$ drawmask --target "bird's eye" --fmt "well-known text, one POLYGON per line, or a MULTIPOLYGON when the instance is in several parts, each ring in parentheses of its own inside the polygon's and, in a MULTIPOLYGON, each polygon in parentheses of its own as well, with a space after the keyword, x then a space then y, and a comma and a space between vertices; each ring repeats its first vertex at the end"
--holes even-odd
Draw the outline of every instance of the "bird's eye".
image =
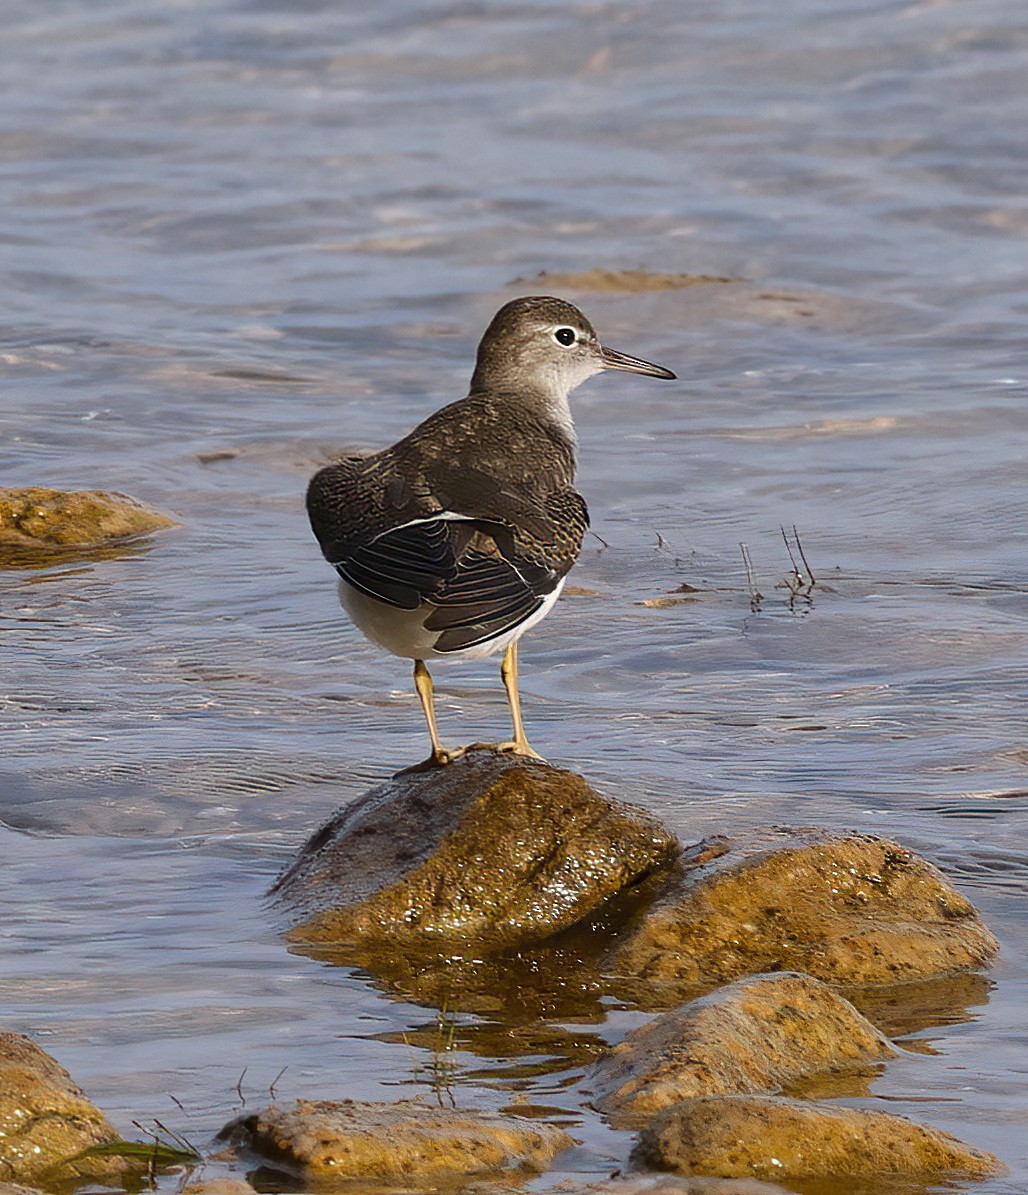
POLYGON ((574 329, 569 327, 561 327, 555 330, 554 335, 555 339, 562 345, 566 347, 570 346, 575 342, 577 337, 574 329))

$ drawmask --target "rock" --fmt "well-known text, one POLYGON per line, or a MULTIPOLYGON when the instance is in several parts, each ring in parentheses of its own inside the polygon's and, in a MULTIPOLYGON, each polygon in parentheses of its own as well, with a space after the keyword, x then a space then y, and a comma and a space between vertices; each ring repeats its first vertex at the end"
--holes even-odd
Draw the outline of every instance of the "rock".
POLYGON ((683 1177, 666 1174, 641 1175, 585 1183, 568 1179, 549 1188, 553 1195, 783 1195, 783 1188, 754 1179, 728 1179, 713 1177, 683 1177))
POLYGON ((120 1135, 70 1078, 66 1070, 27 1037, 8 1031, 0 1031, 0 1180, 10 1183, 70 1184, 77 1180, 101 1180, 123 1174, 129 1167, 121 1158, 104 1156, 81 1156, 83 1151, 118 1140, 120 1135))
POLYGON ((125 495, 98 491, 65 491, 33 487, 20 489, 0 489, 0 550, 5 554, 27 549, 44 550, 92 547, 131 540, 176 525, 175 521, 125 495))
POLYGON ((868 1111, 769 1096, 725 1095, 685 1100, 658 1113, 642 1132, 632 1155, 633 1166, 721 1177, 753 1177, 789 1183, 819 1178, 882 1178, 889 1176, 923 1181, 962 1178, 981 1178, 1005 1171, 996 1157, 966 1145, 951 1135, 885 1112, 868 1111))
POLYGON ((886 1038, 848 1002, 819 981, 800 974, 784 972, 739 981, 660 1016, 630 1033, 625 1040, 601 1057, 586 1076, 584 1086, 594 1094, 591 1102, 619 1125, 638 1125, 657 1111, 685 1098, 712 1094, 774 1092, 812 1074, 874 1072, 867 1064, 896 1054, 886 1038))
MULTIPOLYGON (((770 289, 745 279, 714 275, 654 272, 643 270, 609 270, 601 267, 577 272, 544 272, 531 278, 514 279, 513 286, 540 288, 541 293, 564 294, 571 298, 602 291, 639 305, 658 297, 664 319, 671 313, 690 328, 725 320, 763 325, 794 327, 808 323, 822 329, 870 336, 885 330, 915 333, 930 327, 924 314, 903 303, 844 294, 827 289, 806 288, 770 289)), ((762 426, 741 434, 760 440, 815 439, 838 435, 881 434, 896 426, 896 416, 874 416, 869 419, 837 419, 813 420, 801 426, 762 426)))
POLYGON ((39 1188, 30 1187, 14 1183, 0 1181, 0 1195, 43 1195, 39 1188))
POLYGON ((299 1100, 286 1106, 275 1105, 230 1123, 220 1134, 306 1181, 319 1182, 357 1178, 404 1179, 420 1176, 468 1174, 513 1169, 542 1170, 557 1153, 573 1144, 571 1137, 553 1126, 518 1118, 442 1110, 412 1099, 395 1103, 340 1102, 299 1100))
POLYGON ((517 283, 544 286, 554 293, 559 293, 565 289, 588 291, 637 293, 642 292, 672 290, 704 285, 731 283, 740 280, 725 276, 699 275, 648 271, 643 269, 613 270, 593 269, 588 271, 573 273, 553 273, 542 271, 532 279, 516 279, 517 283))
POLYGON ((227 1177, 219 1177, 203 1181, 187 1183, 181 1190, 181 1195, 257 1195, 254 1187, 248 1182, 242 1179, 227 1177))
POLYGON ((411 949, 435 949, 447 943, 478 952, 539 942, 578 923, 611 898, 670 861, 678 851, 675 837, 650 815, 600 796, 578 775, 532 760, 478 749, 441 768, 400 774, 364 795, 315 834, 271 890, 307 920, 289 935, 295 942, 376 945, 391 957, 411 949))
POLYGON ((743 975, 780 970, 801 971, 835 985, 864 987, 903 984, 980 968, 995 957, 999 946, 970 903, 952 887, 935 867, 897 844, 865 834, 775 828, 744 838, 707 839, 684 853, 678 873, 665 892, 621 940, 608 959, 608 970, 642 981, 633 991, 646 1006, 659 1007, 743 975))

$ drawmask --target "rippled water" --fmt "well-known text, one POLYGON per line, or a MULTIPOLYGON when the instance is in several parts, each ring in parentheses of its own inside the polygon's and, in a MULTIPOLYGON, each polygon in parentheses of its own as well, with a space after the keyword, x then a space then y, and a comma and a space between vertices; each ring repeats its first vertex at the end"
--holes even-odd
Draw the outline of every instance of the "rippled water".
MULTIPOLYGON (((584 306, 608 344, 672 366, 680 383, 598 377, 576 395, 583 489, 595 523, 569 595, 523 645, 523 690, 530 735, 548 756, 661 813, 686 840, 751 823, 813 822, 885 832, 937 860, 978 905, 1004 944, 990 996, 974 988, 965 1020, 923 1029, 875 1087, 888 1109, 925 1118, 1003 1156, 1013 1173, 976 1189, 1020 1192, 1028 1179, 1025 968, 1028 831, 1025 316, 1028 311, 1028 159, 1024 152, 1028 19, 1016 3, 755 3, 386 3, 369 12, 320 0, 87 4, 46 0, 5 16, 0 124, 2 262, 0 484, 121 489, 176 515, 183 525, 141 551, 0 573, 0 820, 5 876, 2 1024, 33 1034, 126 1130, 156 1117, 203 1144, 243 1099, 361 1096, 454 1092, 463 1105, 497 1107, 515 1094, 569 1121, 584 1143, 562 1170, 605 1171, 624 1157, 625 1139, 582 1116, 572 1085, 598 1036, 617 1037, 640 1017, 624 1010, 559 1035, 456 1017, 457 1030, 354 973, 286 953, 260 897, 283 860, 335 808, 426 749, 405 663, 382 657, 345 623, 301 509, 305 479, 329 452, 388 442, 465 387, 477 338, 495 307, 514 294, 555 289, 584 306), (735 279, 680 290, 596 292, 535 277, 594 269, 691 272, 735 279), (784 528, 797 530, 817 586, 790 602, 784 528), (753 603, 739 545, 746 543, 762 601, 753 603)), ((506 712, 491 664, 439 668, 440 716, 449 742, 502 734, 506 712)))

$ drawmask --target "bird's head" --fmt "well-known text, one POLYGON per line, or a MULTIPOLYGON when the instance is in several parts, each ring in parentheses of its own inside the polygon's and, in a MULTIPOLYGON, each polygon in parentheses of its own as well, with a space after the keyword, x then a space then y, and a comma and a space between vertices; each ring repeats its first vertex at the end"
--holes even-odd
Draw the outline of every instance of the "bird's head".
POLYGON ((563 404, 570 392, 594 374, 606 369, 620 370, 663 379, 674 379, 676 375, 666 368, 601 345, 592 324, 579 309, 569 302, 551 296, 532 296, 512 300, 503 306, 493 318, 481 340, 471 389, 473 393, 491 391, 544 393, 563 404))

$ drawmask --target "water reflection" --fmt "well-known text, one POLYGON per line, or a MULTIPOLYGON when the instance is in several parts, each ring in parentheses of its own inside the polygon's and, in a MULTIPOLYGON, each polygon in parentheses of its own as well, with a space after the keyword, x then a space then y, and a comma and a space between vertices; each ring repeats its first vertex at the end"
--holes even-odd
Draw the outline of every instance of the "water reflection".
MULTIPOLYGON (((1014 1177, 981 1184, 982 1195, 1022 1188, 1028 1167, 1021 1136, 1025 928, 1025 467, 1023 83, 1028 42, 1020 12, 996 0, 964 5, 682 5, 653 0, 617 7, 394 4, 364 11, 320 2, 98 7, 71 0, 59 10, 23 5, 5 24, 5 308, 0 363, 9 378, 0 414, 2 483, 131 492, 183 522, 173 538, 78 556, 16 559, 0 576, 0 810, 8 896, 10 1026, 35 1033, 129 1132, 129 1116, 180 1114, 159 1092, 175 1092, 204 1131, 220 1126, 244 1064, 269 1080, 288 1061, 282 1096, 382 1095, 409 1078, 407 1046, 361 1034, 419 1032, 456 983, 468 1002, 468 1041, 581 1017, 600 1034, 619 1011, 575 952, 538 969, 512 960, 512 996, 495 999, 466 972, 370 978, 286 952, 260 908, 269 875, 328 814, 425 751, 405 668, 364 646, 342 620, 301 509, 305 478, 333 451, 386 445, 465 387, 472 348, 493 309, 546 269, 613 343, 641 343, 684 378, 671 394, 602 379, 576 401, 582 481, 597 533, 571 579, 579 587, 526 642, 521 679, 532 742, 609 792, 648 804, 686 839, 772 822, 873 830, 928 855, 971 894, 1004 942, 992 996, 964 980, 874 1006, 907 1043, 932 1041, 918 1085, 961 1104, 932 1118, 1012 1161, 1014 1177), (636 270, 736 279, 674 290, 589 290, 585 273, 636 270), (781 527, 797 528, 818 584, 807 608, 789 607, 781 527), (738 544, 746 543, 762 601, 756 611, 738 544), (687 584, 695 600, 653 606, 687 584)), ((484 739, 505 719, 491 668, 439 670, 440 718, 484 739)), ((585 1171, 612 1170, 627 1148, 588 1120, 585 1171)), ((589 1045, 577 1032, 538 1050, 561 1068, 589 1045)))
MULTIPOLYGON (((152 544, 144 542, 123 542, 115 544, 60 547, 0 543, 0 569, 26 570, 45 573, 63 566, 109 561, 131 556, 143 555, 152 549, 152 544)), ((57 580, 57 577, 45 576, 39 580, 57 580)))

